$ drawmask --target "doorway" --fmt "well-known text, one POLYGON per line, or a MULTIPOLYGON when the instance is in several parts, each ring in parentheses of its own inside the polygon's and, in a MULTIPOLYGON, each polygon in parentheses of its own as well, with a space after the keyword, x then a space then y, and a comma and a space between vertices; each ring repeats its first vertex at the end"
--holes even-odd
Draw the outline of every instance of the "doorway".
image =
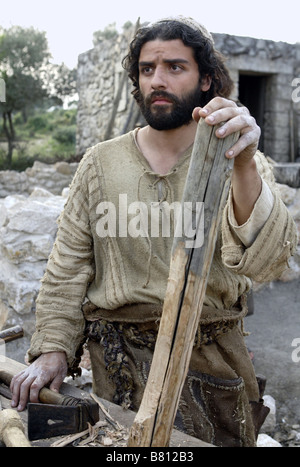
POLYGON ((251 115, 255 118, 258 125, 261 129, 261 135, 259 145, 259 150, 263 152, 264 150, 264 133, 265 113, 266 91, 266 87, 268 75, 252 74, 245 72, 239 72, 239 100, 241 104, 247 107, 251 115))

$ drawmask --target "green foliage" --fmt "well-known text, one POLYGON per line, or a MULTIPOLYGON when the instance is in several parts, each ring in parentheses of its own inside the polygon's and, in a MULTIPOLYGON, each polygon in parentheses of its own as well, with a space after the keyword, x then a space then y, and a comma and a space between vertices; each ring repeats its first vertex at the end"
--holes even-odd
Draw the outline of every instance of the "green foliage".
POLYGON ((123 30, 126 30, 124 31, 128 30, 133 27, 133 23, 130 21, 126 21, 128 22, 125 22, 123 26, 123 30))
POLYGON ((14 26, 9 29, 4 31, 0 43, 0 55, 1 59, 0 68, 0 74, 6 84, 6 102, 1 105, 1 112, 10 112, 24 108, 32 105, 47 95, 41 76, 41 67, 46 64, 50 56, 45 33, 37 31, 33 28, 25 29, 18 26, 14 26))
POLYGON ((49 68, 49 75, 48 79, 53 83, 55 95, 60 97, 67 96, 73 96, 77 91, 77 69, 70 70, 63 62, 61 65, 51 65, 51 68, 49 68))
POLYGON ((66 127, 61 127, 56 130, 53 134, 52 137, 58 142, 62 144, 68 145, 73 144, 75 145, 76 141, 76 128, 75 131, 73 127, 65 126, 66 127))
POLYGON ((48 61, 50 56, 47 42, 45 32, 40 32, 32 28, 25 29, 19 26, 14 26, 9 29, 3 31, 1 35, 0 46, 0 77, 5 80, 6 90, 6 101, 0 105, 0 109, 3 119, 3 130, 8 143, 7 162, 9 168, 12 162, 12 158, 16 136, 13 120, 13 112, 20 110, 25 114, 28 109, 31 108, 48 95, 41 76, 41 69, 48 61))
POLYGON ((118 36, 118 32, 116 28, 116 23, 115 23, 108 25, 103 31, 101 30, 97 31, 93 33, 93 42, 94 46, 95 46, 105 40, 111 40, 117 37, 118 36))
POLYGON ((40 67, 50 58, 50 54, 48 50, 48 45, 45 32, 38 31, 32 27, 30 28, 23 28, 19 26, 13 26, 3 32, 0 43, 0 54, 2 65, 5 64, 8 68, 8 70, 15 72, 16 70, 23 71, 29 71, 34 72, 39 67, 40 67))
POLYGON ((47 163, 54 163, 61 160, 70 161, 75 160, 76 126, 76 117, 77 113, 76 109, 69 109, 57 108, 51 111, 35 111, 25 122, 21 112, 15 113, 13 121, 18 136, 15 143, 10 168, 7 163, 6 153, 1 142, 4 136, 0 130, 0 170, 12 169, 20 171, 32 166, 35 160, 38 160, 47 163))
POLYGON ((38 31, 33 28, 26 29, 19 26, 14 26, 6 30, 0 29, 0 78, 4 79, 6 88, 6 101, 0 104, 0 115, 3 119, 3 125, 0 131, 0 137, 6 139, 8 144, 7 163, 3 164, 10 168, 15 162, 16 154, 20 153, 19 141, 23 138, 33 137, 37 134, 56 132, 56 139, 52 137, 51 149, 47 148, 47 152, 64 152, 66 158, 66 151, 61 147, 57 148, 57 144, 68 145, 67 153, 74 152, 74 129, 57 130, 59 125, 75 125, 74 115, 63 115, 60 123, 58 115, 53 118, 45 112, 37 114, 36 108, 47 108, 51 105, 62 105, 62 97, 67 96, 74 96, 76 92, 76 69, 70 70, 64 65, 54 65, 49 63, 50 55, 45 32, 38 31))
MULTIPOLYGON (((40 114, 42 115, 35 115, 31 117, 29 117, 27 124, 27 128, 32 130, 35 133, 42 130, 46 129, 48 125, 48 120, 46 115, 44 114, 40 114)), ((16 123, 16 119, 15 117, 15 121, 16 123)))

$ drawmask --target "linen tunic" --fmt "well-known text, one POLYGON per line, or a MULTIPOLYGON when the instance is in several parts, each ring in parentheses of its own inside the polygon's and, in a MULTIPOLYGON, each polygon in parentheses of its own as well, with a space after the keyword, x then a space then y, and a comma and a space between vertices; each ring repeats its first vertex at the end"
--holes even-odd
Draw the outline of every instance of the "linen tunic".
MULTIPOLYGON (((29 361, 48 351, 65 351, 68 363, 72 367, 77 349, 82 340, 85 322, 82 310, 82 304, 86 298, 97 306, 111 311, 128 304, 144 303, 151 304, 163 304, 166 289, 174 230, 172 222, 173 210, 169 210, 170 218, 170 233, 156 236, 157 232, 151 230, 151 224, 157 212, 162 216, 164 208, 181 201, 192 150, 191 146, 167 175, 162 176, 153 172, 138 147, 135 130, 112 140, 100 143, 89 149, 81 161, 71 185, 68 199, 58 222, 58 233, 47 266, 36 303, 36 328, 28 353, 29 361), (148 215, 141 216, 144 206, 148 207, 148 215)), ((278 277, 288 265, 288 260, 296 248, 297 238, 295 225, 288 211, 278 195, 272 171, 264 155, 257 151, 255 158, 263 183, 263 191, 247 224, 258 218, 259 230, 250 241, 243 241, 242 229, 234 225, 231 192, 224 210, 221 226, 207 287, 204 304, 217 310, 230 310, 251 287, 253 281, 270 281, 278 277), (269 209, 267 219, 259 218, 262 209, 269 209), (265 207, 268 192, 273 200, 265 207)), ((161 216, 159 228, 163 228, 161 216)))

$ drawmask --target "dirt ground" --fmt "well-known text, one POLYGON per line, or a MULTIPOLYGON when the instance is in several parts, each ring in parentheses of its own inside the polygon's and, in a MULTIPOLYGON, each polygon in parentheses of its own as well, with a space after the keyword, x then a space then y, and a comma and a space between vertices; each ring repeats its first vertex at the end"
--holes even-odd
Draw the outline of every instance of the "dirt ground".
POLYGON ((251 332, 250 336, 246 338, 247 345, 254 352, 254 365, 256 374, 262 374, 267 378, 267 382, 265 394, 271 395, 276 401, 277 422, 284 420, 291 425, 300 425, 300 279, 288 283, 279 282, 273 282, 254 293, 254 314, 245 319, 245 331, 251 332), (298 343, 294 342, 298 338, 298 343))

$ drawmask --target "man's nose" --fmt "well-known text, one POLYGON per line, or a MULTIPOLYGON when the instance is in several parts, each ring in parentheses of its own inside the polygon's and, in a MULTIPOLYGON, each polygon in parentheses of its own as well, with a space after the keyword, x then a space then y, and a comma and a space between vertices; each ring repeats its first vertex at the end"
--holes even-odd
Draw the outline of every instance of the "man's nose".
POLYGON ((157 89, 163 89, 167 87, 167 75, 165 71, 162 68, 158 67, 157 67, 154 72, 152 78, 151 85, 152 89, 156 90, 157 89))

